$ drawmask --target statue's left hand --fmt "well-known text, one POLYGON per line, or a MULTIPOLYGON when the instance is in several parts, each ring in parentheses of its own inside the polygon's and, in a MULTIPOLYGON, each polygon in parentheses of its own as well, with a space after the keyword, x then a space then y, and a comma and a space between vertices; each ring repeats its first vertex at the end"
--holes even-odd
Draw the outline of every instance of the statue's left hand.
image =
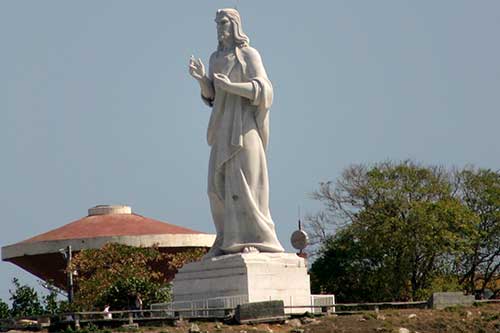
POLYGON ((205 76, 205 69, 201 59, 196 60, 192 55, 189 62, 189 73, 190 73, 192 77, 199 81, 203 80, 205 76))
POLYGON ((214 80, 213 82, 216 88, 218 88, 224 90, 228 90, 228 88, 232 83, 228 77, 227 76, 227 75, 219 73, 214 73, 213 76, 214 76, 214 80))

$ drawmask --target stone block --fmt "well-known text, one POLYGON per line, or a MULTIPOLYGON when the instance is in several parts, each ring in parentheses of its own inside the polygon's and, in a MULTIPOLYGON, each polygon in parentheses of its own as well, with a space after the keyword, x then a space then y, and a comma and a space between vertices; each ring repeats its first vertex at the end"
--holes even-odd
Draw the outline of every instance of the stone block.
POLYGON ((250 323, 267 322, 280 321, 284 320, 285 316, 284 309, 284 304, 282 300, 278 300, 276 301, 270 301, 241 304, 237 306, 235 314, 235 319, 239 324, 250 323))
POLYGON ((433 294, 429 300, 429 307, 436 309, 443 309, 447 307, 456 306, 469 306, 473 304, 475 299, 473 295, 465 295, 461 292, 438 292, 433 294))

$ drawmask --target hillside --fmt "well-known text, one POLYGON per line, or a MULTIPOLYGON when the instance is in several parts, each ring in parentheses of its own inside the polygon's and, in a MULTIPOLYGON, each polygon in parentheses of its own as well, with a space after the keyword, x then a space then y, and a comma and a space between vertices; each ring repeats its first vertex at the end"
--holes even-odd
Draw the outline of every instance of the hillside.
MULTIPOLYGON (((196 323, 201 332, 246 333, 328 333, 395 332, 443 333, 447 332, 452 333, 480 333, 500 333, 500 303, 495 304, 482 304, 478 306, 449 308, 444 310, 407 309, 403 310, 383 310, 378 313, 368 312, 362 314, 311 318, 292 319, 283 324, 235 325, 228 325, 210 322, 200 322, 196 323), (399 330, 402 328, 408 330, 399 330)), ((141 332, 170 333, 188 333, 192 323, 185 323, 177 327, 151 328, 141 328, 141 332)))

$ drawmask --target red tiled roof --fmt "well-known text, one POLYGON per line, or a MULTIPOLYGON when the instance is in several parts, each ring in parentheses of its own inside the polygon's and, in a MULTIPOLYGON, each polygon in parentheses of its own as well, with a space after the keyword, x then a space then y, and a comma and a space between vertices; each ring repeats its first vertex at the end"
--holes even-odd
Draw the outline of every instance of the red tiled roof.
POLYGON ((148 218, 135 214, 109 214, 105 215, 100 215, 88 216, 65 225, 61 227, 36 236, 21 242, 32 242, 56 240, 75 239, 100 237, 121 236, 153 235, 158 234, 204 234, 204 233, 190 229, 174 225, 148 218))

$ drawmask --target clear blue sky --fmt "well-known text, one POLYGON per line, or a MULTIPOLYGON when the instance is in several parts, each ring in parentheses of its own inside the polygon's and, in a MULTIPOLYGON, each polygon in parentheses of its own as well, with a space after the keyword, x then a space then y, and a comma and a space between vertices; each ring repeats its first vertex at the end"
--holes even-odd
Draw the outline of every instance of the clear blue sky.
MULTIPOLYGON (((423 163, 462 167, 467 164, 496 169, 500 168, 500 2, 495 0, 469 1, 231 1, 6 1, 0 1, 0 176, 1 246, 11 244, 85 216, 87 208, 99 204, 128 204, 139 214, 206 232, 214 232, 206 194, 206 177, 209 149, 204 138, 210 110, 200 101, 197 84, 186 72, 191 53, 205 61, 216 46, 214 15, 217 8, 238 6, 252 45, 260 51, 276 93, 271 113, 271 139, 269 151, 271 210, 281 242, 290 251, 289 236, 296 227, 298 204, 306 214, 320 207, 308 197, 320 181, 333 180, 347 165, 410 158, 423 163)), ((36 284, 29 274, 9 263, 0 263, 0 298, 7 300, 12 277, 19 277, 23 283, 36 284)))

